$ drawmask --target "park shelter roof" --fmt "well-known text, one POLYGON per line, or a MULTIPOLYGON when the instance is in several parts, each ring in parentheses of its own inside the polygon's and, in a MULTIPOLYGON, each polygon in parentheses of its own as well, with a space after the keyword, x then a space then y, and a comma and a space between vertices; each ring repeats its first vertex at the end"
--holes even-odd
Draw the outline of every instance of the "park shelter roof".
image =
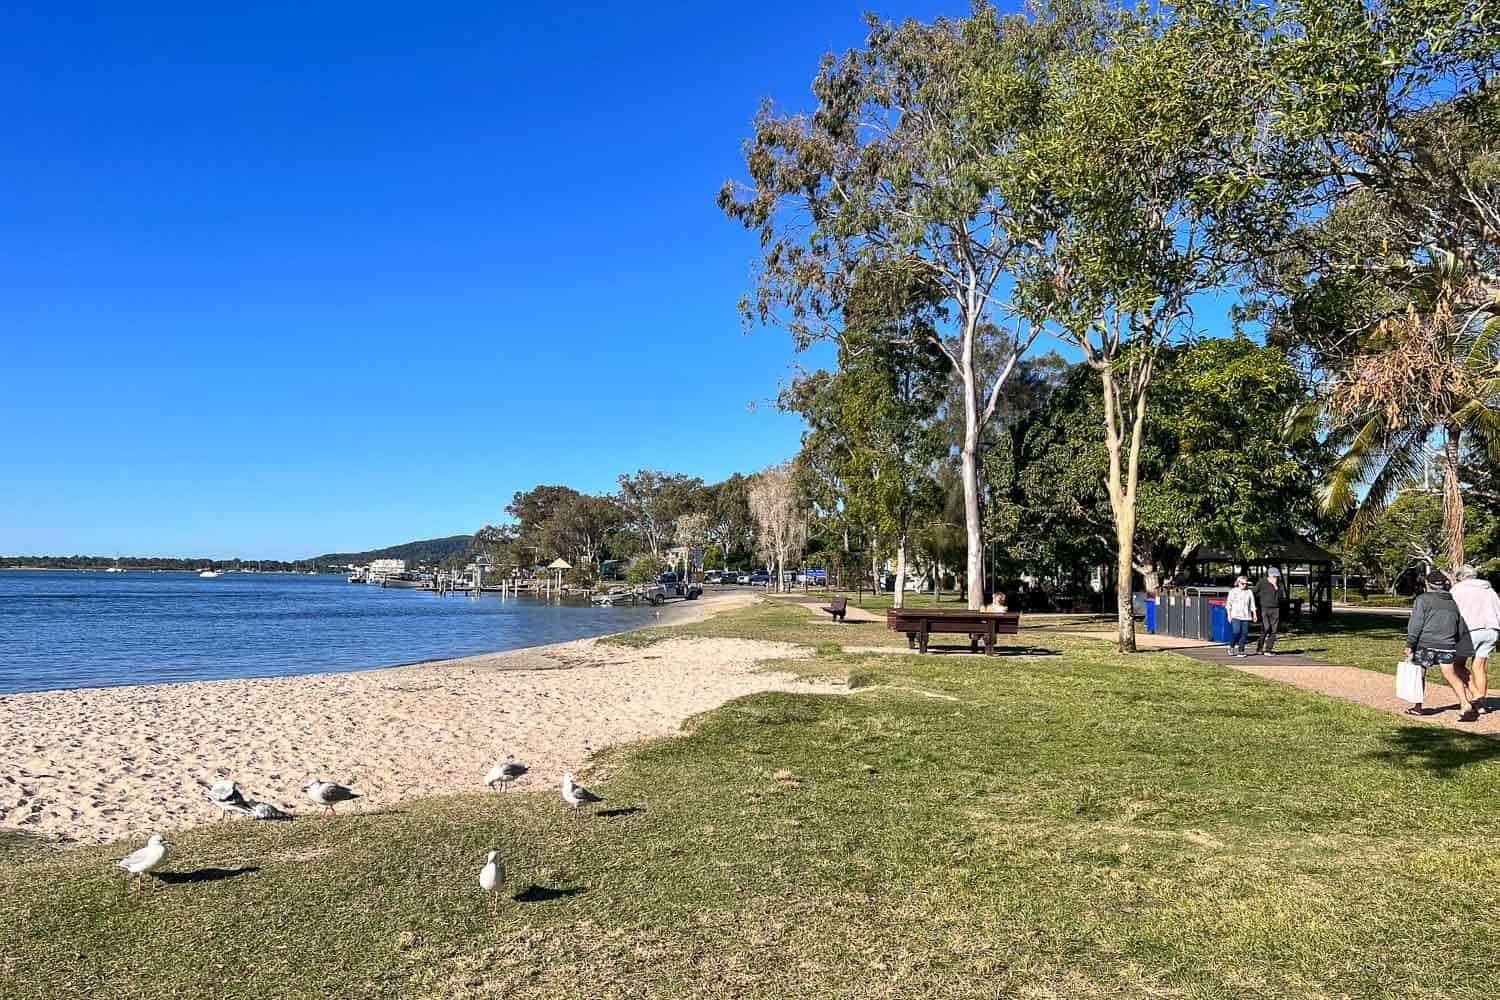
POLYGON ((1265 546, 1250 558, 1206 545, 1199 545, 1186 559, 1190 563, 1236 562, 1301 564, 1331 563, 1337 560, 1333 554, 1315 544, 1293 536, 1265 546))
POLYGON ((553 570, 567 570, 572 568, 570 564, 563 559, 559 557, 547 566, 548 569, 553 570))

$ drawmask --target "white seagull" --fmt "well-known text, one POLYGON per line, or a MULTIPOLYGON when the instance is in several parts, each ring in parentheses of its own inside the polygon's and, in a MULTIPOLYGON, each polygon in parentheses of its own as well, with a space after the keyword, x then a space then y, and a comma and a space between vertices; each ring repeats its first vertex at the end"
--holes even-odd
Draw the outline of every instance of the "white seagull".
POLYGON ((117 862, 118 866, 133 875, 141 876, 154 870, 166 860, 169 846, 160 833, 154 833, 150 837, 146 846, 133 852, 117 862))
POLYGON ((508 790, 509 785, 530 771, 528 765, 523 762, 514 760, 514 756, 508 756, 506 761, 496 763, 485 776, 484 783, 493 790, 498 785, 501 791, 508 790))
POLYGON ((326 808, 330 817, 336 815, 334 804, 353 800, 362 797, 349 788, 336 783, 314 778, 304 789, 307 799, 326 808))
POLYGON ((564 775, 561 790, 562 799, 575 810, 585 804, 604 802, 603 798, 574 782, 574 776, 571 772, 564 775))
POLYGON ((503 887, 506 879, 506 872, 503 863, 497 860, 497 852, 492 850, 488 852, 486 863, 481 869, 478 879, 481 888, 488 896, 492 910, 498 893, 503 887))

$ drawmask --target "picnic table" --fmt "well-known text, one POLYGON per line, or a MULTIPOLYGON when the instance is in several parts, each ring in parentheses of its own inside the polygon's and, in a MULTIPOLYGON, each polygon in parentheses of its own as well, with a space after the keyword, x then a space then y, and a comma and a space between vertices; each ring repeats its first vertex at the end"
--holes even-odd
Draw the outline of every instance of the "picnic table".
POLYGON ((996 636, 1004 634, 1019 634, 1020 614, 1016 612, 988 612, 959 609, 910 608, 894 609, 887 610, 886 617, 888 629, 906 634, 910 648, 918 648, 923 654, 928 651, 929 637, 934 634, 950 634, 969 635, 971 652, 977 652, 979 641, 984 639, 986 655, 994 655, 996 636))

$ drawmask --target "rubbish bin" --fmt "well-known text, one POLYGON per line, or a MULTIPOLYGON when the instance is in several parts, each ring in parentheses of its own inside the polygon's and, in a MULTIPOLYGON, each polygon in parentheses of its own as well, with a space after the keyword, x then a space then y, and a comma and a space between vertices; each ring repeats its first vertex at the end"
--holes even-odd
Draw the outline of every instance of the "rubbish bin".
POLYGON ((1193 586, 1184 589, 1184 621, 1181 633, 1182 637, 1208 641, 1217 641, 1214 614, 1214 604, 1219 604, 1218 613, 1224 615, 1223 605, 1227 596, 1228 588, 1205 586, 1193 586))
POLYGON ((1155 634, 1156 630, 1156 619, 1157 603, 1155 599, 1148 598, 1145 602, 1145 628, 1148 633, 1155 634))
POLYGON ((1226 600, 1213 599, 1209 601, 1211 620, 1211 639, 1216 643, 1229 644, 1231 636, 1226 600))

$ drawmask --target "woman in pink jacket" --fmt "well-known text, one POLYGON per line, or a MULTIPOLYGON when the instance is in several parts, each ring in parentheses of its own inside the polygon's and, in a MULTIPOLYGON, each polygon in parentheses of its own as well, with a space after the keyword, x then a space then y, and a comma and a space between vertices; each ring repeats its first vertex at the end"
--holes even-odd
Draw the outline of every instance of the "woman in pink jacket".
POLYGON ((1487 698, 1487 659, 1492 655, 1500 635, 1500 598, 1487 580, 1481 579, 1473 566, 1464 564, 1455 574, 1456 583, 1452 588, 1451 593, 1469 633, 1473 648, 1473 660, 1469 685, 1470 699, 1479 711, 1488 711, 1487 698))

